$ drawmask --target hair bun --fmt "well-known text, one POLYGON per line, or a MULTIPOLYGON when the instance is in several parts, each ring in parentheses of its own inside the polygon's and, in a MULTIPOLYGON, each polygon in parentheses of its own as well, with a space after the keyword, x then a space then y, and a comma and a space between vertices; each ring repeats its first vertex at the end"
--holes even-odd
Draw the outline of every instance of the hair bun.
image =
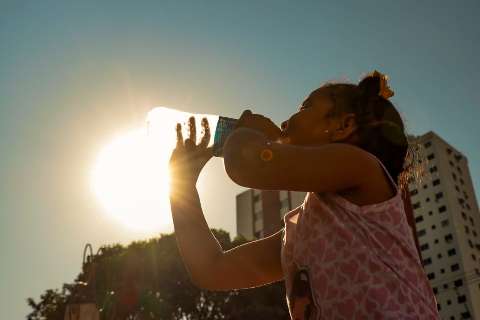
POLYGON ((358 87, 363 94, 369 97, 380 96, 387 99, 393 96, 394 92, 389 88, 387 81, 389 77, 381 73, 376 70, 369 74, 363 79, 361 81, 358 85, 358 87))

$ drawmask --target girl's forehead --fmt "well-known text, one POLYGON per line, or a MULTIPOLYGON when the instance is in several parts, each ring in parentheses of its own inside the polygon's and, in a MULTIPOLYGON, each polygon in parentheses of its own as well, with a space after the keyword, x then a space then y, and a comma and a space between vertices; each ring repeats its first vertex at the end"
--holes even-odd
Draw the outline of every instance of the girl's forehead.
POLYGON ((332 96, 332 90, 328 88, 319 88, 311 93, 307 98, 303 101, 302 106, 307 108, 312 107, 324 109, 326 111, 331 108, 332 96))

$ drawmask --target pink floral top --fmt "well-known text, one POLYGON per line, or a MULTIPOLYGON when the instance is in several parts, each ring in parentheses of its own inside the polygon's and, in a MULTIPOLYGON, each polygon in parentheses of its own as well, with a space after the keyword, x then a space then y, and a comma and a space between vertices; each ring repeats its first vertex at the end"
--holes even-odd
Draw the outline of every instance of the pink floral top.
POLYGON ((285 224, 282 245, 282 265, 285 276, 287 302, 291 318, 295 320, 322 319, 440 319, 436 306, 436 300, 425 274, 415 245, 412 231, 407 222, 400 190, 396 186, 385 167, 380 163, 397 191, 393 198, 377 204, 357 206, 337 194, 331 193, 317 194, 313 192, 308 193, 302 205, 286 214, 284 218, 285 224))

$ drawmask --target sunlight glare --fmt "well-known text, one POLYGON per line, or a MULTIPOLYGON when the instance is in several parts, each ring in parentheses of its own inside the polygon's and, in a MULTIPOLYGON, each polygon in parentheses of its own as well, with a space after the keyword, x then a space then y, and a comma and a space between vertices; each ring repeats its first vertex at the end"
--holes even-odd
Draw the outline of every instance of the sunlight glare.
POLYGON ((171 219, 169 199, 169 183, 168 160, 174 147, 172 143, 161 145, 148 133, 146 127, 128 133, 117 138, 101 151, 92 175, 92 182, 94 191, 108 214, 115 218, 128 227, 136 230, 149 231, 156 231, 168 229, 173 225, 171 219))

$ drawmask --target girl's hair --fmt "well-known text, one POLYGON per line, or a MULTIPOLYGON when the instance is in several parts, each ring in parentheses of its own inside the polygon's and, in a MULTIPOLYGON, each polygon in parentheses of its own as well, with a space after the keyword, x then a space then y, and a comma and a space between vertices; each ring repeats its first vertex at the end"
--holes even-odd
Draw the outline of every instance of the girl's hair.
POLYGON ((362 79, 358 85, 345 83, 327 83, 313 93, 326 89, 334 103, 334 109, 330 116, 336 116, 342 113, 354 113, 356 120, 358 141, 356 145, 373 154, 380 159, 399 186, 403 188, 407 181, 410 169, 405 162, 409 148, 409 142, 401 116, 394 106, 387 98, 393 94, 386 85, 386 77, 379 72, 374 71, 362 79), (379 94, 387 89, 390 95, 379 94))

